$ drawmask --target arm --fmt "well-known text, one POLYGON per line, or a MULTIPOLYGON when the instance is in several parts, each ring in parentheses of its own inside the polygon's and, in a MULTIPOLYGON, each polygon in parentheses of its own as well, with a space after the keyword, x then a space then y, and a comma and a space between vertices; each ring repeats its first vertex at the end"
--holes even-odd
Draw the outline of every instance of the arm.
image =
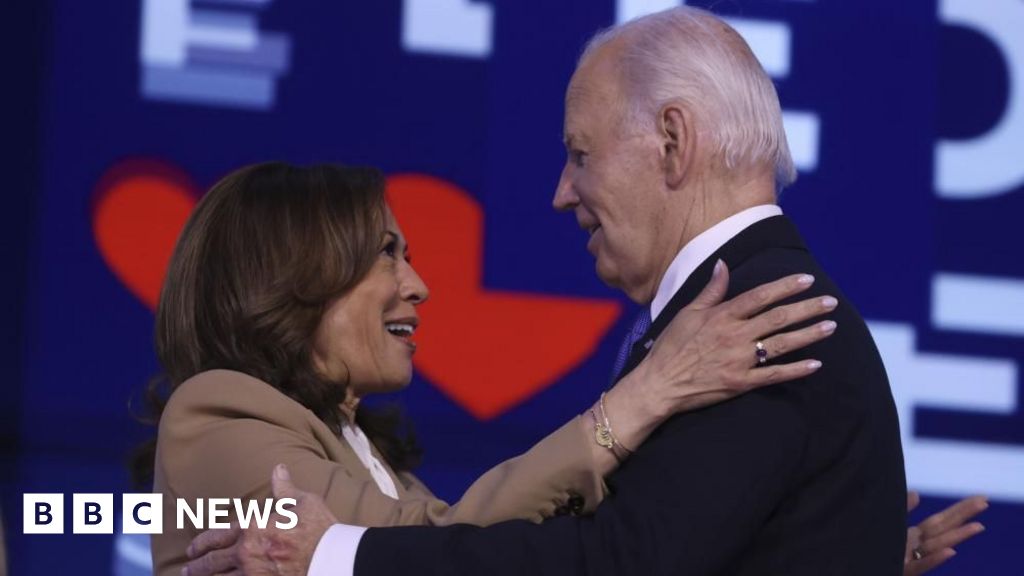
POLYGON ((633 459, 615 476, 616 494, 603 502, 593 517, 557 518, 536 527, 510 521, 483 530, 462 525, 435 531, 415 528, 368 530, 361 540, 355 562, 355 575, 387 575, 415 569, 420 574, 534 574, 538 575, 671 574, 721 574, 746 546, 788 488, 803 450, 805 433, 788 400, 780 393, 769 395, 758 392, 706 411, 672 420, 639 450, 633 459))
POLYGON ((451 506, 436 498, 410 475, 402 475, 408 487, 401 487, 398 501, 382 494, 348 446, 310 412, 261 381, 236 372, 218 371, 201 375, 179 387, 161 419, 161 468, 165 471, 167 483, 178 496, 189 498, 217 496, 259 498, 270 496, 269 473, 277 463, 287 464, 299 487, 321 497, 336 516, 346 523, 367 526, 408 525, 442 525, 465 522, 483 525, 510 519, 542 520, 577 494, 592 507, 600 500, 603 484, 589 453, 590 439, 575 419, 523 454, 488 471, 467 490, 462 500, 451 506))
MULTIPOLYGON (((165 468, 174 473, 170 483, 181 485, 180 495, 269 495, 268 475, 276 463, 287 463, 300 487, 322 497, 330 509, 345 523, 370 526, 473 524, 485 525, 509 519, 542 520, 570 502, 574 513, 590 512, 603 496, 602 477, 614 470, 621 456, 594 441, 594 424, 588 417, 577 417, 519 457, 496 466, 476 481, 453 507, 437 499, 419 484, 397 501, 383 495, 354 462, 342 466, 325 451, 340 441, 305 409, 262 382, 235 372, 220 371, 200 376, 182 385, 172 398, 161 424, 161 439, 175 444, 165 468), (189 454, 174 461, 172 454, 189 454)), ((693 303, 677 315, 648 358, 616 386, 607 399, 607 411, 620 444, 636 448, 669 415, 718 402, 757 386, 806 376, 818 368, 805 362, 775 365, 769 369, 754 369, 750 341, 829 311, 819 297, 779 308, 782 313, 756 315, 766 306, 806 290, 811 284, 805 275, 793 275, 767 284, 720 305, 728 286, 728 272, 724 265, 693 303)), ((764 339, 775 356, 827 337, 820 324, 764 339)))
MULTIPOLYGON (((296 498, 299 524, 295 530, 208 531, 195 540, 189 550, 189 575, 208 575, 237 569, 249 576, 322 576, 371 576, 407 574, 467 575, 484 574, 588 575, 637 574, 699 574, 716 572, 752 534, 751 523, 742 521, 742 516, 764 517, 771 508, 765 501, 776 497, 792 466, 793 443, 801 434, 781 404, 768 411, 755 403, 754 412, 763 415, 759 423, 774 433, 747 433, 736 439, 745 452, 737 455, 746 466, 703 466, 698 470, 690 469, 686 446, 676 445, 681 435, 701 434, 702 425, 688 425, 683 418, 674 419, 653 437, 617 476, 618 494, 605 500, 593 516, 555 518, 538 525, 513 520, 481 529, 473 526, 373 528, 361 533, 338 523, 317 496, 296 490, 283 466, 274 472, 274 496, 296 498)), ((717 451, 733 445, 731 432, 714 437, 703 450, 717 451)), ((728 423, 738 415, 723 414, 721 418, 728 423)))
MULTIPOLYGON (((774 313, 766 319, 757 316, 752 320, 746 321, 767 304, 805 289, 809 285, 792 276, 760 288, 730 302, 731 308, 721 306, 699 310, 695 306, 693 315, 683 310, 659 340, 649 359, 619 383, 610 398, 608 408, 615 422, 620 422, 622 405, 611 403, 616 397, 643 407, 645 395, 658 388, 651 382, 688 382, 692 393, 679 395, 679 387, 660 391, 664 397, 676 394, 677 402, 692 409, 728 398, 747 388, 768 382, 785 380, 812 373, 816 370, 805 362, 775 365, 767 369, 750 370, 752 359, 750 342, 760 334, 776 332, 788 325, 821 314, 829 309, 819 298, 784 307, 784 314, 774 313), (705 337, 683 338, 693 346, 684 352, 677 352, 672 343, 690 329, 705 337), (685 370, 686 366, 702 368, 697 378, 682 375, 695 373, 685 370), (672 358, 672 354, 678 354, 679 361, 659 362, 657 358, 672 358), (722 362, 729 370, 715 369, 716 362, 722 362), (701 377, 714 380, 712 384, 705 384, 701 377), (740 355, 731 358, 721 350, 740 355), (691 362, 691 357, 700 357, 702 362, 691 362), (695 322, 696 326, 688 326, 686 322, 695 322), (730 382, 723 388, 721 381, 730 382)), ((823 338, 829 333, 817 324, 804 330, 780 334, 764 340, 775 357, 823 338)), ((200 544, 194 552, 199 555, 206 550, 232 545, 233 538, 222 539, 208 533, 197 540, 200 544)), ((603 456, 611 460, 611 452, 600 447, 594 457, 603 456)), ((657 412, 665 407, 648 405, 640 411, 657 412)), ((645 437, 651 431, 647 429, 640 432, 645 437)), ((616 423, 617 435, 623 429, 616 423)))

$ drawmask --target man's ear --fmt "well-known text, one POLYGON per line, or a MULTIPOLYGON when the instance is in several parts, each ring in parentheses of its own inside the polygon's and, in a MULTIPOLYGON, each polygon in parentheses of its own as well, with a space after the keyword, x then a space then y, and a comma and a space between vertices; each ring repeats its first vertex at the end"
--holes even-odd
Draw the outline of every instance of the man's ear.
POLYGON ((681 187, 692 170, 693 161, 696 154, 696 134, 692 114, 687 106, 680 102, 674 101, 666 104, 660 109, 658 116, 658 128, 662 143, 663 165, 666 184, 669 189, 677 189, 681 187))

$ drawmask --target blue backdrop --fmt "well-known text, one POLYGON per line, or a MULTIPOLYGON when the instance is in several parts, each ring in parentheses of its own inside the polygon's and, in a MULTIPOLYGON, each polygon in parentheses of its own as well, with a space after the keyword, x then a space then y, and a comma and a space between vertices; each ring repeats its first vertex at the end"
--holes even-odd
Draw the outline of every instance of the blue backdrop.
MULTIPOLYGON (((10 185, 2 235, 7 270, 3 357, 9 377, 0 389, 3 509, 13 574, 141 574, 139 541, 110 535, 22 535, 21 494, 28 492, 130 492, 124 461, 130 448, 153 432, 130 419, 126 400, 158 371, 152 344, 152 303, 174 234, 194 198, 227 171, 266 159, 377 165, 393 176, 404 201, 417 195, 436 199, 435 208, 398 210, 435 296, 452 284, 471 283, 475 295, 499 295, 518 313, 489 317, 485 305, 449 306, 437 295, 438 334, 466 327, 446 350, 431 352, 426 324, 413 385, 401 395, 428 451, 420 475, 439 495, 453 500, 485 468, 520 451, 592 402, 603 386, 633 306, 599 282, 574 219, 549 209, 562 161, 561 122, 563 92, 583 43, 598 28, 674 4, 679 0, 404 0, 318 3, 263 0, 132 0, 115 4, 54 0, 15 3, 10 47, 10 185), (548 349, 540 366, 524 370, 516 361, 551 304, 592 312, 593 323, 577 331, 565 351, 548 349), (437 232, 461 247, 417 237, 412 230, 438 228, 437 221, 455 228, 437 232), (456 260, 466 269, 459 278, 429 275, 456 260)), ((1020 0, 837 1, 735 1, 710 3, 746 36, 779 88, 800 179, 781 199, 817 254, 871 323, 890 373, 901 416, 910 485, 926 495, 918 519, 966 494, 989 493, 994 504, 982 519, 989 529, 936 574, 1007 574, 1021 571, 1015 557, 1024 525, 1024 413, 1020 400, 1024 334, 1024 262, 1016 236, 1024 209, 1024 6, 1020 0)))

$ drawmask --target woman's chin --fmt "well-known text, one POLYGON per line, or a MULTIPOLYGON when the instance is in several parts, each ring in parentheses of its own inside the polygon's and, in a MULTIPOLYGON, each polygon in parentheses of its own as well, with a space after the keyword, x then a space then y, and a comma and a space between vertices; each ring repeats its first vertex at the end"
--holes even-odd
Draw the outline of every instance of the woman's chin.
POLYGON ((413 372, 411 366, 406 370, 397 370, 381 379, 382 380, 372 387, 371 393, 392 393, 401 391, 408 387, 411 382, 413 372))

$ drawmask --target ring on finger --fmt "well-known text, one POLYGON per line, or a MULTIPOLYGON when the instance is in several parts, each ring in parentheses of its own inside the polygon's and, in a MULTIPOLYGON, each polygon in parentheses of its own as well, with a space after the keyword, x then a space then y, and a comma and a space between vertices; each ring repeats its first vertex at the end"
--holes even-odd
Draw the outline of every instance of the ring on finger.
POLYGON ((920 548, 918 547, 914 548, 912 554, 915 561, 921 560, 922 559, 924 555, 920 548))
POLYGON ((755 344, 755 353, 757 361, 757 365, 760 366, 767 364, 768 360, 768 352, 763 342, 759 340, 755 344))

